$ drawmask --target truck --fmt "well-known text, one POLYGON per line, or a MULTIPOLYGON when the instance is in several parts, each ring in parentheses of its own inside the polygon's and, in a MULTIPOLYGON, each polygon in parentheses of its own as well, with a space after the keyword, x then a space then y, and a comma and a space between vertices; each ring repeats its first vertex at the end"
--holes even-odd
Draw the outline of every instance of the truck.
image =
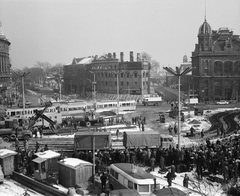
POLYGON ((94 146, 95 148, 96 149, 104 149, 108 147, 111 147, 111 133, 109 132, 76 132, 74 136, 74 149, 79 150, 92 150, 94 146), (95 143, 92 142, 96 141, 95 142, 95 143))
POLYGON ((161 105, 162 103, 162 97, 146 97, 148 98, 144 98, 142 102, 144 106, 153 105, 157 106, 155 105, 161 105))
POLYGON ((191 105, 197 105, 199 103, 198 98, 187 98, 187 100, 186 98, 184 102, 187 106, 188 104, 191 105))
POLYGON ((32 132, 29 130, 23 130, 22 128, 18 128, 17 131, 12 128, 2 128, 4 129, 0 129, 0 137, 2 137, 5 142, 7 142, 11 141, 16 140, 16 138, 20 139, 21 140, 29 140, 32 136, 32 132))
POLYGON ((147 146, 151 148, 155 147, 168 148, 171 146, 174 147, 176 146, 175 141, 174 143, 173 138, 171 135, 165 134, 160 134, 159 132, 155 131, 145 131, 147 132, 139 131, 136 131, 132 132, 124 132, 123 135, 123 146, 126 148, 133 148, 137 147, 144 148, 147 146))

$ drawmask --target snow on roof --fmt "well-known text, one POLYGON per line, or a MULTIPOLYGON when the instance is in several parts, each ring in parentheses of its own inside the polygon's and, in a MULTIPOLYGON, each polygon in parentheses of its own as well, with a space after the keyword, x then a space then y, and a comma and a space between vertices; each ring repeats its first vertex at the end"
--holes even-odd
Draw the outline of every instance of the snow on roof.
POLYGON ((47 151, 35 153, 35 156, 36 154, 39 158, 40 157, 44 159, 48 159, 60 157, 60 154, 51 150, 47 150, 47 151))
POLYGON ((5 149, 0 149, 0 158, 2 159, 9 156, 15 155, 18 153, 16 152, 11 150, 5 149))
POLYGON ((65 158, 65 159, 60 161, 59 163, 60 163, 67 166, 74 167, 86 165, 94 165, 91 163, 80 159, 74 158, 65 158))

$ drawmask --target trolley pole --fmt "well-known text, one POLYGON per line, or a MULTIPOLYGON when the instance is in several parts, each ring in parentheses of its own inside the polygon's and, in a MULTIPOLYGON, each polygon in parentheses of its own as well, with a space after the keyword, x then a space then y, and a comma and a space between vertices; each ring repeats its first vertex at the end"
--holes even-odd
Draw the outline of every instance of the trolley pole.
POLYGON ((180 84, 180 77, 187 74, 188 73, 192 71, 192 67, 188 67, 185 69, 181 71, 182 70, 178 67, 176 67, 176 70, 174 70, 170 67, 163 67, 163 69, 164 69, 169 73, 173 75, 178 77, 178 147, 179 151, 181 149, 180 145, 180 141, 181 125, 181 105, 180 100, 181 102, 180 84))

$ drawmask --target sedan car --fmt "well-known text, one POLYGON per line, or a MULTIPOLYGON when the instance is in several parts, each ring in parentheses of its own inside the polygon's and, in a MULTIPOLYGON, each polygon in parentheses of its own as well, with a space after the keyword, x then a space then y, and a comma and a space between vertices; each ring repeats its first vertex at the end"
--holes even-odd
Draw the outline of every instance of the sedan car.
POLYGON ((228 101, 224 100, 219 100, 221 101, 215 103, 218 105, 228 105, 230 103, 228 101))

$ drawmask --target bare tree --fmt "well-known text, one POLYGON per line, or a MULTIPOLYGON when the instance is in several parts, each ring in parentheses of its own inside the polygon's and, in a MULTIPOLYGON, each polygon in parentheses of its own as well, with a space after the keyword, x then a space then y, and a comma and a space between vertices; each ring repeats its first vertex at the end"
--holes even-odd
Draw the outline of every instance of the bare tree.
POLYGON ((222 188, 222 185, 218 183, 209 181, 205 178, 204 177, 201 181, 195 173, 191 179, 190 177, 189 183, 190 187, 191 187, 197 192, 201 195, 204 196, 216 196, 222 194, 224 192, 222 188))
POLYGON ((147 60, 151 65, 150 76, 154 78, 159 77, 160 63, 155 60, 152 59, 152 58, 148 53, 144 52, 140 55, 142 56, 142 60, 147 60))

